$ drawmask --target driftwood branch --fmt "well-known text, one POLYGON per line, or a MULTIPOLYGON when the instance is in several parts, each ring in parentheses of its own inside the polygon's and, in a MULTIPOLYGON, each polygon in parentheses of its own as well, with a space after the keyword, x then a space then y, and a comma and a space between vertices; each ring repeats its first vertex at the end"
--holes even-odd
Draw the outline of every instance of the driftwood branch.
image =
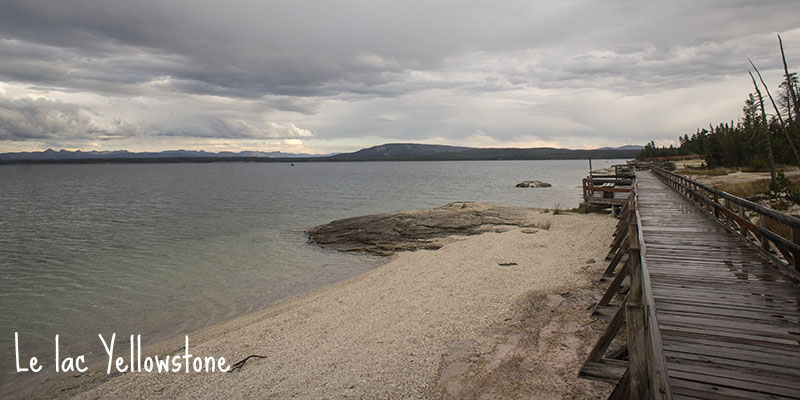
POLYGON ((754 64, 752 60, 748 59, 751 65, 759 77, 761 83, 764 87, 779 120, 780 125, 782 131, 792 150, 795 160, 796 164, 800 167, 800 155, 797 150, 789 134, 783 119, 779 110, 771 94, 758 69, 754 64))
POLYGON ((267 358, 266 356, 258 355, 250 355, 245 358, 233 364, 229 372, 233 372, 241 369, 248 360, 252 358, 256 358, 263 359, 267 358))
POLYGON ((763 98, 759 87, 752 73, 753 72, 748 71, 754 85, 759 101, 762 117, 762 123, 766 131, 767 144, 768 152, 768 162, 770 170, 771 178, 771 182, 775 183, 776 173, 775 175, 774 161, 773 150, 771 142, 771 136, 769 127, 767 122, 763 98))

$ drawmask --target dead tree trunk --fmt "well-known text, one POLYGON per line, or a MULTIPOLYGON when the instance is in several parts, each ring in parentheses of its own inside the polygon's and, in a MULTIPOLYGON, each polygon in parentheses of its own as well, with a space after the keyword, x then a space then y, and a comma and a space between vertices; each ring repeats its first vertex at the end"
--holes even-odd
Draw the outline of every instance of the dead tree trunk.
POLYGON ((791 137, 789 134, 783 119, 777 106, 774 100, 769 91, 768 87, 764 81, 758 69, 757 69, 752 61, 748 59, 748 60, 755 70, 761 82, 764 87, 778 118, 782 131, 791 148, 796 163, 800 168, 800 155, 797 150, 791 137))
POLYGON ((762 123, 765 129, 766 136, 767 140, 768 162, 770 170, 771 178, 771 182, 774 183, 776 176, 775 172, 773 150, 771 142, 771 135, 769 127, 767 122, 763 98, 757 83, 752 73, 753 72, 748 71, 754 85, 759 100, 762 118, 762 123))
MULTIPOLYGON (((794 107, 795 115, 795 124, 800 126, 800 108, 798 108, 798 104, 800 103, 800 99, 798 99, 798 95, 790 78, 790 76, 781 37, 782 36, 778 35, 779 43, 781 52, 785 75, 786 81, 792 102, 794 107)), ((788 116, 790 122, 792 119, 791 112, 788 116)))

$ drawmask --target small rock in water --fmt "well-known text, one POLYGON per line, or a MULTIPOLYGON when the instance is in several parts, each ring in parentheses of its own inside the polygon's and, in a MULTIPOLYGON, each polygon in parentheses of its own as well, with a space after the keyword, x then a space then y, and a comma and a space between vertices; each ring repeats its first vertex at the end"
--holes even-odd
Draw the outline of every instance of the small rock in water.
POLYGON ((551 187, 552 185, 548 183, 536 180, 532 180, 534 181, 524 181, 516 185, 516 187, 522 187, 527 188, 531 187, 535 188, 540 187, 551 187))

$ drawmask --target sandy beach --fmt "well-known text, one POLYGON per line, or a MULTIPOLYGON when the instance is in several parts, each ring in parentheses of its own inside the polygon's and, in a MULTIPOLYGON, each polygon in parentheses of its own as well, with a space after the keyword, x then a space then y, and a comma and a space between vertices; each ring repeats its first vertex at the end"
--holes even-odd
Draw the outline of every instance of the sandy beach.
MULTIPOLYGON (((232 363, 254 354, 267 357, 250 359, 239 371, 227 373, 195 373, 183 374, 131 373, 106 376, 105 369, 94 369, 81 377, 66 377, 57 396, 78 399, 112 398, 217 399, 242 398, 555 398, 605 398, 611 386, 577 379, 577 370, 604 324, 592 320, 587 309, 599 295, 596 285, 616 220, 608 215, 557 214, 535 209, 520 209, 531 222, 550 228, 533 231, 518 227, 456 239, 440 249, 398 253, 382 266, 364 275, 248 315, 189 334, 192 354, 224 357, 232 363)), ((183 351, 183 337, 153 349, 156 354, 173 354, 183 351)))

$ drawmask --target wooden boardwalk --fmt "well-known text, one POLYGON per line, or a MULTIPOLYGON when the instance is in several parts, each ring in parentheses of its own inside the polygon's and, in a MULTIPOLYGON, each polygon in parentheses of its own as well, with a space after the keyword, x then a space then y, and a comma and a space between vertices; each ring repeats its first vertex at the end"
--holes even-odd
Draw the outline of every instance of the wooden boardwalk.
POLYGON ((638 204, 650 286, 667 375, 673 398, 724 399, 745 399, 800 398, 800 286, 789 279, 754 246, 746 245, 738 234, 728 231, 722 224, 661 181, 650 170, 638 173, 638 204))

